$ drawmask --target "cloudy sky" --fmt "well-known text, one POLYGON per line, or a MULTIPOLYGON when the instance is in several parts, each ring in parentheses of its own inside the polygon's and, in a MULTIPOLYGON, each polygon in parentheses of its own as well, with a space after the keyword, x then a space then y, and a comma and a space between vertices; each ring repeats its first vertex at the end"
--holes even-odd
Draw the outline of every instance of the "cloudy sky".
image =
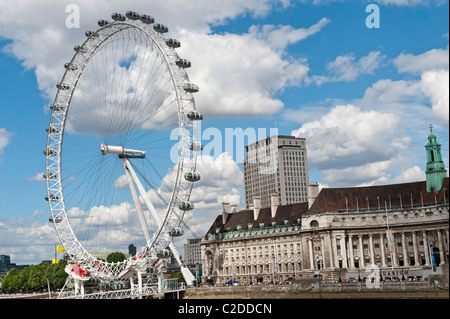
MULTIPOLYGON (((306 137, 311 181, 319 182, 323 187, 337 187, 407 182, 424 180, 426 139, 430 123, 441 144, 446 167, 449 167, 449 67, 448 0, 203 0, 185 1, 177 0, 155 1, 83 0, 0 0, 0 254, 9 254, 17 264, 36 263, 53 257, 53 246, 57 241, 54 230, 48 222, 49 212, 48 203, 44 201, 46 190, 42 177, 45 166, 43 152, 50 114, 48 106, 53 101, 56 91, 55 84, 60 81, 64 70, 62 66, 74 55, 73 46, 86 40, 85 31, 95 30, 99 19, 110 19, 111 13, 131 10, 152 15, 156 20, 169 26, 167 37, 179 38, 183 46, 176 51, 193 63, 188 71, 190 79, 201 88, 195 96, 197 107, 207 119, 202 123, 203 143, 207 146, 198 169, 204 178, 194 187, 193 198, 198 204, 194 217, 200 229, 205 230, 221 211, 221 202, 226 200, 243 207, 242 150, 237 143, 225 139, 225 129, 250 129, 269 134, 271 128, 277 127, 279 134, 306 137), (379 11, 379 28, 369 28, 365 21, 372 12, 365 12, 368 4, 377 4, 379 11), (71 4, 79 8, 79 27, 69 28, 66 23, 70 13, 71 4)), ((168 163, 167 175, 174 164, 168 163)))

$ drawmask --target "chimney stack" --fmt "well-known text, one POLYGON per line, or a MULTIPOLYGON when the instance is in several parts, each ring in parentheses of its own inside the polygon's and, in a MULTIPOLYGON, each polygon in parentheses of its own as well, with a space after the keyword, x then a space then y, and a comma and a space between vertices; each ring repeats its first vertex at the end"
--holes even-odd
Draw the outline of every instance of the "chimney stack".
POLYGON ((278 194, 274 193, 270 195, 271 201, 271 217, 274 218, 275 218, 279 204, 279 201, 278 194))
POLYGON ((237 204, 233 204, 231 205, 230 206, 231 214, 237 213, 237 204))
POLYGON ((258 196, 253 198, 253 208, 254 220, 256 221, 258 218, 261 208, 261 198, 258 196))
POLYGON ((229 204, 228 202, 224 202, 222 203, 223 207, 222 217, 223 223, 224 226, 227 221, 229 213, 230 215, 229 210, 229 204))

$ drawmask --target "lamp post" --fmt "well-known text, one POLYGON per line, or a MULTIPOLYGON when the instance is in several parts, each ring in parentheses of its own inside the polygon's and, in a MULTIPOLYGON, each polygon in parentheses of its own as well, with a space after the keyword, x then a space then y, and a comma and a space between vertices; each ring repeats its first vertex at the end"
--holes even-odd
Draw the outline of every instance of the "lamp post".
POLYGON ((235 261, 233 257, 232 259, 232 276, 231 285, 233 286, 234 281, 235 265, 235 261))
POLYGON ((342 282, 341 275, 341 267, 339 267, 339 275, 338 282, 341 283, 342 282))

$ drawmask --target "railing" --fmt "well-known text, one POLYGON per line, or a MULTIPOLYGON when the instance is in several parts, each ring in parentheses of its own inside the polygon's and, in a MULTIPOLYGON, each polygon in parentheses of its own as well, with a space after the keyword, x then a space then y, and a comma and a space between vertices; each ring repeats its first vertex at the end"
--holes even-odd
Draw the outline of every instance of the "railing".
POLYGON ((78 294, 76 296, 74 290, 63 292, 61 292, 58 298, 61 299, 132 299, 153 296, 158 293, 158 289, 156 285, 149 285, 141 287, 142 289, 137 288, 131 289, 112 290, 96 292, 84 294, 78 294))
POLYGON ((161 287, 161 291, 164 292, 170 292, 184 290, 186 289, 186 286, 184 282, 178 282, 178 279, 164 279, 162 282, 161 287))

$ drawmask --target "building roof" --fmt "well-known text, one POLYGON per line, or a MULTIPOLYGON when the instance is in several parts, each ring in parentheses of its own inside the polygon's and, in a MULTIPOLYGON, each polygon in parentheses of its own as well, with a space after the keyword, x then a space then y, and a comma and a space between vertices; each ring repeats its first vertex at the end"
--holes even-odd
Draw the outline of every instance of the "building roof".
POLYGON ((284 225, 286 218, 288 221, 288 225, 293 225, 298 224, 298 218, 306 214, 314 214, 335 211, 358 210, 362 212, 368 209, 378 209, 379 205, 383 210, 385 203, 389 209, 402 206, 404 208, 410 207, 412 202, 415 207, 423 205, 427 205, 446 201, 448 204, 449 198, 449 178, 445 177, 441 190, 436 193, 428 193, 426 190, 426 181, 407 183, 374 186, 339 188, 323 188, 309 210, 307 202, 301 203, 278 206, 275 218, 271 218, 271 207, 261 209, 256 222, 254 219, 253 209, 247 209, 237 212, 229 214, 225 224, 223 224, 222 214, 218 215, 208 231, 206 235, 238 230, 236 226, 240 225, 240 230, 244 231, 249 229, 248 225, 252 223, 252 229, 260 228, 260 224, 264 222, 264 227, 270 227, 275 220, 277 226, 284 225))
POLYGON ((308 212, 310 214, 331 211, 342 211, 359 209, 361 211, 372 209, 378 208, 379 206, 383 208, 386 202, 387 207, 404 207, 411 206, 411 202, 416 206, 430 204, 449 200, 449 191, 448 186, 450 178, 446 177, 443 182, 442 189, 436 194, 426 192, 426 181, 407 183, 361 187, 339 188, 323 188, 315 200, 308 212))
POLYGON ((284 221, 288 219, 288 225, 298 224, 297 218, 308 211, 308 202, 279 206, 278 207, 275 218, 271 218, 271 207, 261 209, 256 222, 254 219, 253 209, 247 209, 234 213, 230 213, 225 224, 223 224, 222 214, 218 215, 216 219, 206 234, 217 234, 216 229, 219 228, 219 232, 224 232, 229 227, 229 231, 236 231, 238 225, 241 225, 240 230, 249 230, 248 224, 252 224, 253 229, 259 228, 261 223, 264 223, 264 227, 269 227, 274 220, 277 225, 284 225, 284 221))

